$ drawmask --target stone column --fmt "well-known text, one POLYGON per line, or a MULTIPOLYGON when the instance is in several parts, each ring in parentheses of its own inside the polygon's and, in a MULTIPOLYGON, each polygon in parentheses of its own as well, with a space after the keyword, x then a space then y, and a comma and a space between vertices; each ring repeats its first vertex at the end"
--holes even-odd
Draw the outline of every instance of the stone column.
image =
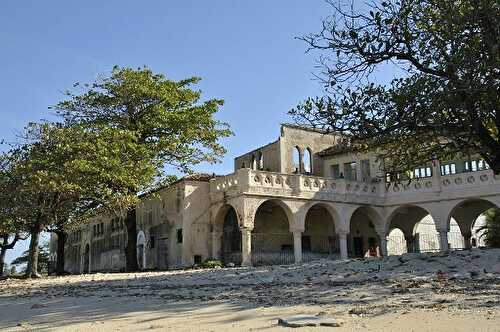
POLYGON ((348 259, 347 237, 347 233, 338 233, 339 239, 340 258, 343 259, 348 259))
POLYGON ((471 232, 469 232, 463 235, 464 247, 466 249, 471 249, 472 246, 471 241, 472 236, 471 232))
POLYGON ((405 235, 405 237, 407 253, 411 253, 415 251, 414 246, 415 239, 413 235, 405 235))
POLYGON ((379 248, 379 255, 383 257, 386 257, 388 252, 387 249, 387 238, 385 235, 381 235, 380 238, 379 243, 380 241, 379 248))
POLYGON ((212 257, 216 259, 221 259, 221 253, 222 237, 222 233, 220 232, 213 231, 212 234, 212 257))
POLYGON ((438 237, 440 245, 440 251, 445 251, 449 250, 448 239, 448 231, 446 230, 441 229, 439 230, 438 231, 438 237))
POLYGON ((242 261, 241 265, 244 266, 250 266, 252 265, 251 244, 251 229, 247 228, 241 228, 242 242, 242 261))
POLYGON ((302 262, 302 232, 300 231, 293 231, 294 243, 294 251, 295 263, 298 264, 302 262))

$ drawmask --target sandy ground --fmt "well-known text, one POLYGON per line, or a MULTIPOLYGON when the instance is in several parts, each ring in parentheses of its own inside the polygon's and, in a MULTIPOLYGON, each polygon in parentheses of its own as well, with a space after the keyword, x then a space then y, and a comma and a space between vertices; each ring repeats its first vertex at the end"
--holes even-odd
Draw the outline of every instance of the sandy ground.
POLYGON ((141 330, 194 331, 377 331, 500 331, 500 250, 473 250, 459 252, 421 255, 411 254, 396 257, 341 261, 320 261, 299 265, 265 267, 137 273, 97 274, 80 276, 52 277, 39 280, 21 280, 11 279, 0 281, 0 331, 50 330, 67 331, 134 331, 141 330), (277 319, 296 314, 320 315, 341 321, 341 327, 310 327, 291 329, 277 325, 277 319))

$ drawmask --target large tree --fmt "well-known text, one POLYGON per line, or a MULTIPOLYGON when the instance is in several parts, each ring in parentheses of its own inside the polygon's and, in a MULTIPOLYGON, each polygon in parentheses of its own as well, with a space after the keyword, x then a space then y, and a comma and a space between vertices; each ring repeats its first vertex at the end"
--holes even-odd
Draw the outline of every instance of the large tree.
POLYGON ((323 21, 321 32, 301 37, 311 50, 320 51, 320 71, 318 77, 324 85, 325 92, 323 96, 307 99, 290 112, 297 122, 346 134, 351 148, 361 150, 378 149, 387 162, 386 167, 391 171, 403 171, 436 158, 452 158, 458 154, 479 155, 484 158, 496 174, 500 173, 500 5, 499 0, 398 0, 374 1, 369 4, 354 2, 349 6, 333 0, 328 2, 333 10, 333 15, 323 21), (371 83, 384 71, 391 70, 391 66, 398 67, 398 77, 386 85, 371 83))
MULTIPOLYGON (((125 188, 135 187, 142 188, 143 182, 153 182, 157 174, 156 168, 147 157, 149 152, 137 143, 137 137, 131 133, 120 129, 101 126, 95 126, 91 129, 76 125, 66 126, 59 124, 31 124, 25 131, 25 142, 4 154, 2 159, 4 167, 9 170, 9 185, 15 196, 15 202, 12 206, 14 215, 23 220, 30 234, 29 258, 26 273, 27 277, 38 277, 38 253, 40 233, 44 230, 54 230, 64 235, 68 227, 78 221, 85 220, 89 213, 98 209, 112 209, 118 214, 137 201, 136 195, 131 195, 125 188)), ((58 255, 61 260, 64 256, 64 240, 58 247, 58 255)))
MULTIPOLYGON (((69 125, 79 124, 90 128, 100 125, 117 128, 137 137, 138 142, 147 152, 143 158, 154 164, 161 177, 165 176, 165 166, 171 166, 185 172, 191 171, 191 166, 201 162, 215 162, 226 152, 218 140, 231 134, 227 124, 218 121, 213 117, 223 103, 220 99, 201 100, 201 91, 192 89, 200 78, 190 78, 179 81, 173 81, 160 74, 155 74, 148 68, 135 69, 115 67, 109 77, 102 78, 91 84, 84 85, 83 90, 78 93, 67 92, 68 99, 56 105, 55 109, 69 125)), ((135 204, 130 204, 125 221, 127 229, 126 266, 128 271, 138 270, 136 255, 136 240, 137 234, 135 210, 135 204)), ((140 192, 141 186, 130 186, 125 188, 132 196, 140 192)), ((151 185, 146 180, 141 185, 151 185)))

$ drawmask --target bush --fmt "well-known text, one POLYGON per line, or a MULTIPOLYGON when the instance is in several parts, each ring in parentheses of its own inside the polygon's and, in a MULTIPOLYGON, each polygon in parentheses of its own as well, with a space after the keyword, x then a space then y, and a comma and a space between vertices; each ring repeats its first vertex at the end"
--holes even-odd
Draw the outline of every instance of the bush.
POLYGON ((213 258, 209 258, 205 260, 201 265, 202 268, 211 268, 222 267, 223 265, 221 261, 213 258))
POLYGON ((485 242, 488 247, 500 248, 500 209, 493 208, 489 210, 485 213, 486 224, 477 230, 477 233, 484 232, 481 236, 485 238, 485 242))

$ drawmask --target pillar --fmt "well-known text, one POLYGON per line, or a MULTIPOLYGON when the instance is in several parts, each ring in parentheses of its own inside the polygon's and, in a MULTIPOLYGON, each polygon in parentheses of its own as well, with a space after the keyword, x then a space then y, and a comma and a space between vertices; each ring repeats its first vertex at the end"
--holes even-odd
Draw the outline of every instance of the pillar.
POLYGON ((339 238, 340 259, 348 259, 348 255, 347 238, 347 233, 340 233, 338 234, 339 238))
POLYGON ((441 229, 439 230, 438 231, 438 237, 440 245, 440 251, 445 251, 449 250, 448 239, 448 231, 446 230, 441 229))
POLYGON ((412 235, 405 235, 405 237, 407 253, 411 253, 415 251, 414 245, 415 239, 416 238, 412 235))
POLYGON ((388 252, 387 249, 387 239, 386 235, 381 235, 380 238, 379 243, 380 241, 379 248, 379 255, 383 257, 386 257, 388 252))
POLYGON ((252 264, 251 249, 251 229, 247 228, 241 228, 242 244, 242 261, 241 265, 244 266, 251 266, 252 264))
POLYGON ((212 234, 212 257, 216 259, 222 259, 221 255, 222 237, 222 233, 220 232, 213 231, 212 234))
POLYGON ((473 233, 469 232, 463 235, 464 246, 464 249, 471 249, 472 245, 471 242, 472 234, 473 233))
POLYGON ((295 231, 293 232, 294 244, 294 253, 295 263, 298 264, 302 262, 302 232, 300 231, 295 231))

